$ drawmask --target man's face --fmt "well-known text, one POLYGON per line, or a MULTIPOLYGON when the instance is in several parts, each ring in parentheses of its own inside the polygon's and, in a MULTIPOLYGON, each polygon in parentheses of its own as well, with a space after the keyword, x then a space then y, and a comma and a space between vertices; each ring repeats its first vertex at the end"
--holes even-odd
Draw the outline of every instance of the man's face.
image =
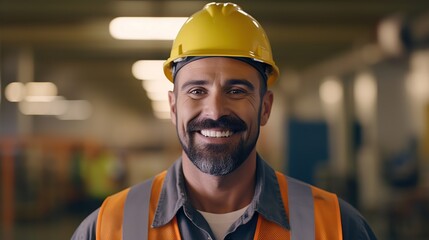
POLYGON ((258 71, 248 64, 231 58, 213 57, 196 60, 184 66, 178 73, 175 79, 175 91, 169 93, 172 120, 175 125, 180 142, 186 155, 202 172, 217 176, 226 175, 238 168, 249 156, 250 152, 255 151, 255 146, 258 138, 260 126, 266 124, 270 114, 273 97, 269 90, 262 97, 260 92, 261 80, 258 71))

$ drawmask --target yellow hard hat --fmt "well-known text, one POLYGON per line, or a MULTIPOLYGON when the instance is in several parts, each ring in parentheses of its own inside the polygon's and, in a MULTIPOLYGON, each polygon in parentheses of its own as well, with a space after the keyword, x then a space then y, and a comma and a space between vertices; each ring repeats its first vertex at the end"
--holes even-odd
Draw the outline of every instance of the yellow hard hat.
POLYGON ((267 77, 267 84, 270 85, 275 82, 279 74, 279 70, 273 59, 271 48, 267 35, 260 24, 251 16, 242 10, 238 5, 231 3, 209 3, 201 10, 192 15, 185 23, 180 30, 173 44, 170 56, 164 64, 164 73, 169 80, 173 83, 173 63, 187 57, 212 56, 237 57, 243 57, 252 59, 267 64, 272 68, 267 77))

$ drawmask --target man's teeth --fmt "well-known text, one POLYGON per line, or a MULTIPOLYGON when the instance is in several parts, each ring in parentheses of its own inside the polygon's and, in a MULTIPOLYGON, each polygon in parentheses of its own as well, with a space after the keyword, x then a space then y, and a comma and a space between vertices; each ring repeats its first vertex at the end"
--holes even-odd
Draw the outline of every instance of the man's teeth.
POLYGON ((222 131, 206 130, 201 130, 201 134, 207 137, 213 137, 217 138, 226 137, 230 137, 233 133, 234 132, 227 130, 229 131, 222 131))

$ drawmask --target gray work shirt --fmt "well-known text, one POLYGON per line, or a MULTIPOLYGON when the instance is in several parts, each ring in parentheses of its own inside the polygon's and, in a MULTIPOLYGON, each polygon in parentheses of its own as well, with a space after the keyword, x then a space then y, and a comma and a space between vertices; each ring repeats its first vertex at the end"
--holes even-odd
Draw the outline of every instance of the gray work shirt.
MULTIPOLYGON (((181 159, 178 159, 170 168, 167 173, 161 192, 157 208, 152 225, 154 227, 159 227, 167 224, 176 216, 182 239, 215 239, 214 235, 205 219, 191 204, 187 194, 182 170, 181 159)), ((255 232, 258 215, 259 213, 266 219, 276 223, 282 227, 290 230, 289 221, 284 208, 280 193, 280 189, 275 172, 267 163, 258 156, 257 161, 256 184, 254 196, 252 201, 248 208, 240 218, 234 223, 230 227, 224 239, 227 240, 235 240, 252 239, 255 232)), ((344 201, 339 198, 343 236, 343 240, 364 240, 368 239, 372 240, 376 239, 375 235, 363 217, 352 207, 344 201)), ((83 221, 73 235, 72 239, 86 240, 87 239, 95 239, 96 226, 98 211, 97 209, 83 221)))

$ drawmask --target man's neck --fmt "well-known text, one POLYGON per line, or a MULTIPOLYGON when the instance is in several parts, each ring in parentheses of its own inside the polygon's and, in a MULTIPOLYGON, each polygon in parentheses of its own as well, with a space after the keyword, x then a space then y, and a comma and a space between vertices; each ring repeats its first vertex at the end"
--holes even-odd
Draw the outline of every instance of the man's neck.
POLYGON ((216 213, 225 213, 234 211, 242 208, 246 206, 252 201, 254 194, 256 174, 256 150, 249 155, 248 159, 243 162, 241 166, 226 176, 214 176, 202 172, 187 158, 186 154, 183 154, 182 159, 182 164, 188 195, 193 206, 197 209, 205 212, 216 213))

